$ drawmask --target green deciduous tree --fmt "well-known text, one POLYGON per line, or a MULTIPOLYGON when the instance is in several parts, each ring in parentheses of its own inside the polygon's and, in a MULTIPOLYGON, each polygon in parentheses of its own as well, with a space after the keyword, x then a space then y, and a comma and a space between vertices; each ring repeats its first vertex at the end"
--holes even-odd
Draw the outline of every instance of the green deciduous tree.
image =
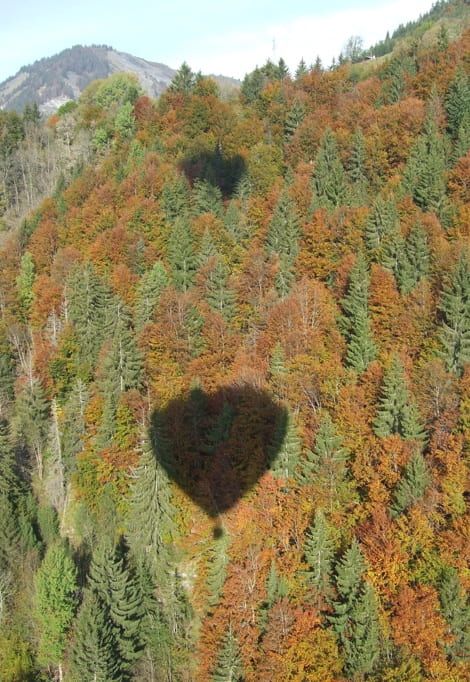
POLYGON ((36 594, 35 599, 35 613, 40 626, 39 659, 43 665, 51 665, 59 669, 60 680, 62 677, 62 663, 69 630, 71 626, 76 606, 77 574, 75 566, 65 546, 59 541, 49 547, 35 577, 36 594))
POLYGON ((16 280, 18 295, 22 313, 27 317, 34 299, 33 288, 35 277, 35 266, 32 256, 29 252, 25 252, 21 259, 20 266, 20 270, 16 280))

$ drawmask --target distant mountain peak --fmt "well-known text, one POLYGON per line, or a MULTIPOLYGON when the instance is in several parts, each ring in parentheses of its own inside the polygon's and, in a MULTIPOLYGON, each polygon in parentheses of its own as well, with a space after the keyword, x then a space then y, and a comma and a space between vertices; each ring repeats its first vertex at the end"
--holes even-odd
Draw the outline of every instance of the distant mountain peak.
POLYGON ((17 73, 0 84, 0 108, 22 110, 27 103, 37 102, 42 112, 46 114, 52 113, 62 104, 71 99, 77 99, 86 86, 94 80, 107 77, 116 72, 127 72, 134 73, 149 96, 156 97, 161 94, 172 80, 175 70, 163 64, 153 62, 119 51, 108 45, 93 45, 89 46, 75 45, 51 57, 47 57, 21 68, 17 73))

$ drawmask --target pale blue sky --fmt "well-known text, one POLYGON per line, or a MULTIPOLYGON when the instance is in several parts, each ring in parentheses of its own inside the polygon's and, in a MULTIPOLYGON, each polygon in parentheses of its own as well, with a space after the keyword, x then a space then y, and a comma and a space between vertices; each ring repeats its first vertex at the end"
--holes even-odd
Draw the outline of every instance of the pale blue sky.
POLYGON ((383 37, 387 29, 393 29, 400 23, 416 18, 431 7, 432 0, 266 0, 234 0, 230 3, 219 0, 175 0, 168 2, 145 0, 0 0, 0 81, 13 74, 22 66, 76 44, 106 44, 144 58, 178 67, 184 59, 195 69, 239 77, 270 57, 283 57, 293 69, 302 56, 310 63, 318 55, 327 63, 338 53, 350 35, 361 35, 367 44, 383 37))

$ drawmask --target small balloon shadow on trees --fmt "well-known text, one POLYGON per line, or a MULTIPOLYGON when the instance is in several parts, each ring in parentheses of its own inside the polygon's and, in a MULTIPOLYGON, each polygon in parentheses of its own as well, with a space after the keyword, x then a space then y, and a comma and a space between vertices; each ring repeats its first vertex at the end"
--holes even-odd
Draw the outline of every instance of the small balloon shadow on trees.
POLYGON ((211 517, 215 518, 230 509, 255 486, 260 478, 274 463, 283 444, 287 426, 287 411, 273 400, 268 393, 250 386, 222 388, 214 393, 207 393, 200 389, 193 389, 186 395, 173 400, 162 410, 157 410, 152 414, 149 433, 154 454, 169 476, 193 501, 211 517))
POLYGON ((213 151, 208 151, 196 152, 186 157, 181 163, 181 168, 192 185, 196 179, 205 180, 218 187, 221 191, 224 197, 231 197, 233 194, 240 180, 246 171, 246 164, 244 158, 238 154, 230 157, 225 157, 217 148, 213 151))

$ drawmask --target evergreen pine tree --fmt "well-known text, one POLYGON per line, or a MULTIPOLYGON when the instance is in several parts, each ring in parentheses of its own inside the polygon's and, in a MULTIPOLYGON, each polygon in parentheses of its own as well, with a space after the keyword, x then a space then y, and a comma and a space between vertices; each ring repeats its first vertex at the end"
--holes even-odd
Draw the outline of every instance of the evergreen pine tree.
POLYGON ((130 324, 129 315, 119 301, 115 308, 112 325, 112 342, 104 363, 105 387, 106 394, 116 396, 129 389, 136 388, 140 385, 142 370, 142 361, 130 324))
POLYGON ((19 555, 21 537, 15 506, 6 494, 0 492, 0 574, 5 575, 14 567, 19 555))
POLYGON ((212 682, 243 682, 244 677, 242 661, 238 644, 234 636, 230 626, 223 640, 215 670, 212 677, 212 682))
POLYGON ((229 203, 224 218, 224 223, 228 232, 235 242, 238 244, 248 236, 248 230, 247 219, 245 209, 244 202, 233 198, 229 203), (238 203, 243 203, 241 208, 238 203))
POLYGON ((171 268, 172 280, 175 287, 182 291, 188 290, 192 284, 197 268, 197 262, 194 245, 194 240, 189 222, 185 217, 181 217, 176 220, 168 242, 168 257, 171 268))
POLYGON ((307 574, 307 578, 321 596, 329 596, 331 591, 331 577, 332 573, 334 556, 336 548, 332 530, 325 517, 324 512, 320 509, 315 512, 314 522, 307 531, 304 548, 305 558, 309 567, 307 574))
POLYGON ((315 169, 313 181, 314 203, 316 206, 329 209, 333 209, 345 203, 347 198, 347 188, 344 168, 338 152, 336 138, 333 132, 329 129, 327 129, 321 141, 315 160, 315 169))
POLYGON ((202 331, 204 327, 204 320, 196 305, 190 304, 185 308, 183 318, 183 325, 187 348, 188 351, 191 357, 198 357, 203 351, 205 347, 205 341, 202 335, 202 331))
POLYGON ((73 387, 63 408, 62 436, 61 443, 66 476, 75 470, 75 458, 83 447, 83 439, 86 432, 85 411, 89 398, 88 392, 84 382, 78 378, 73 387))
POLYGON ((226 579, 227 567, 229 560, 228 550, 230 543, 230 539, 227 532, 223 532, 219 537, 215 539, 211 552, 210 560, 207 577, 207 585, 209 592, 208 604, 212 608, 216 607, 219 602, 223 587, 226 579))
POLYGON ((198 265, 201 267, 205 265, 210 258, 218 255, 217 248, 212 237, 210 230, 206 228, 203 234, 198 255, 198 265))
POLYGON ((133 478, 128 525, 128 542, 136 557, 140 554, 147 556, 150 562, 167 561, 169 549, 173 536, 175 511, 171 498, 171 492, 168 476, 160 462, 169 460, 168 444, 161 426, 157 427, 153 429, 151 443, 144 439, 139 463, 133 474, 133 478))
POLYGON ((445 104, 448 122, 448 131, 455 140, 458 136, 461 125, 464 120, 470 113, 470 78, 463 69, 458 69, 456 73, 455 77, 451 83, 446 97, 445 104))
POLYGON ((405 241, 400 231, 397 230, 387 238, 384 241, 381 251, 379 260, 384 267, 392 272, 400 290, 410 284, 409 279, 411 275, 408 260, 406 256, 406 248, 405 241))
POLYGON ((279 262, 280 266, 276 282, 276 287, 281 295, 286 295, 290 289, 294 276, 293 266, 298 253, 299 225, 299 218, 294 204, 285 190, 281 195, 276 206, 269 228, 267 240, 267 249, 270 254, 276 253, 279 257, 279 262))
POLYGON ((323 67, 321 59, 317 54, 317 56, 312 68, 314 72, 318 73, 322 73, 323 71, 323 67))
POLYGON ((421 226, 418 224, 411 229, 405 244, 405 255, 400 264, 401 266, 398 275, 398 282, 401 292, 405 294, 409 293, 414 287, 419 282, 429 274, 430 258, 427 234, 421 226))
POLYGON ((14 398, 14 392, 13 388, 14 384, 14 357, 7 339, 0 329, 0 419, 8 413, 8 409, 14 398))
POLYGON ((303 58, 301 58, 296 70, 295 77, 296 81, 301 79, 308 74, 308 70, 305 62, 303 58))
POLYGON ((405 80, 404 78, 406 70, 400 58, 393 58, 390 61, 385 72, 384 71, 385 79, 383 90, 383 99, 386 104, 393 104, 398 102, 401 98, 404 92, 405 86, 405 80))
POLYGON ((449 45, 449 36, 447 27, 443 23, 440 27, 437 40, 438 50, 443 53, 447 52, 449 45))
POLYGON ((284 126, 284 135, 286 142, 290 141, 298 127, 302 122, 305 116, 305 107, 299 100, 295 100, 291 108, 288 112, 286 118, 284 126))
POLYGON ((411 151, 404 174, 404 187, 412 196, 416 204, 425 211, 430 210, 440 214, 444 207, 446 188, 445 175, 446 161, 443 141, 438 131, 437 125, 431 112, 426 121, 424 132, 418 139, 411 151))
POLYGON ((218 217, 222 217, 222 194, 219 188, 206 180, 198 180, 194 183, 192 201, 194 214, 197 216, 207 213, 212 213, 218 217))
POLYGON ((0 495, 5 495, 11 500, 15 499, 19 493, 20 489, 15 453, 11 441, 8 424, 6 420, 0 419, 0 495))
POLYGON ((340 561, 336 569, 336 583, 338 594, 338 601, 334 602, 334 613, 331 617, 331 621, 334 629, 343 645, 347 638, 350 627, 350 621, 354 613, 354 608, 360 599, 363 582, 362 577, 365 570, 365 564, 360 547, 357 541, 354 539, 351 545, 346 551, 340 561))
POLYGON ((351 271, 347 293, 342 302, 343 314, 341 326, 348 345, 346 360, 347 365, 359 373, 365 370, 376 355, 376 350, 372 335, 368 313, 368 299, 369 277, 366 261, 360 254, 355 265, 351 271))
POLYGON ((28 527, 27 519, 22 512, 22 496, 24 492, 17 465, 15 453, 11 440, 7 421, 0 420, 0 574, 7 583, 10 571, 15 569, 21 550, 26 543, 22 543, 22 525, 25 530, 31 532, 31 526, 28 527))
POLYGON ((206 299, 211 308, 221 314, 224 319, 228 322, 232 319, 235 312, 235 294, 231 289, 227 287, 227 281, 229 273, 228 269, 224 264, 220 257, 216 261, 214 268, 211 269, 206 280, 206 299))
POLYGON ((394 493, 392 505, 392 515, 397 516, 404 512, 424 495, 426 489, 430 482, 430 478, 425 460, 421 453, 418 452, 412 456, 405 468, 403 475, 394 493))
POLYGON ((41 384, 37 379, 33 379, 29 384, 25 386, 17 398, 16 405, 16 412, 14 426, 14 431, 17 438, 25 443, 33 454, 35 458, 39 477, 42 478, 43 468, 43 455, 46 444, 49 431, 48 416, 49 418, 49 406, 45 396, 44 390, 41 384))
POLYGON ((467 258, 462 256, 453 272, 450 280, 443 290, 440 303, 440 308, 442 315, 440 338, 442 346, 442 353, 449 370, 458 374, 462 372, 464 365, 470 361, 470 269, 467 258))
POLYGON ((72 652, 72 679, 76 682, 81 682, 85 680, 93 680, 93 682, 121 682, 123 678, 120 668, 120 662, 116 655, 115 646, 111 623, 108 619, 107 613, 98 597, 93 591, 88 589, 85 593, 84 599, 77 618, 75 629, 74 646, 72 652))
POLYGON ((350 639, 347 639, 345 645, 346 669, 350 674, 362 676, 372 672, 380 654, 381 647, 377 600, 371 584, 365 583, 360 597, 354 609, 354 625, 350 639))
POLYGON ((455 161, 456 160, 466 155, 470 147, 470 110, 464 116, 460 124, 457 137, 455 144, 453 157, 455 161))
POLYGON ((78 351, 82 377, 86 378, 92 371, 105 334, 107 317, 106 313, 110 295, 108 290, 97 276, 89 263, 84 266, 77 266, 68 278, 66 286, 66 313, 69 320, 73 323, 77 337, 80 341, 78 351))
POLYGON ((298 477, 301 483, 309 485, 315 484, 324 491, 329 501, 330 511, 335 506, 342 503, 350 497, 352 491, 348 475, 347 464, 349 457, 349 452, 343 445, 342 437, 338 435, 336 428, 329 414, 325 413, 320 424, 317 434, 313 451, 307 451, 307 457, 302 460, 298 477))
POLYGON ((398 225, 398 215, 395 203, 392 199, 386 200, 379 197, 375 202, 365 227, 365 231, 364 235, 367 248, 371 256, 380 261, 382 251, 387 240, 392 237, 397 233, 398 225))
POLYGON ((453 641, 446 646, 448 653, 453 660, 458 661, 470 661, 470 602, 462 587, 457 571, 453 568, 449 567, 445 567, 442 572, 439 582, 439 591, 441 611, 448 624, 453 641))
POLYGON ((366 172, 366 152, 364 135, 361 129, 357 128, 354 133, 351 141, 352 145, 347 167, 348 175, 352 184, 352 193, 355 203, 362 206, 367 200, 368 180, 366 172))
POLYGON ((398 357, 394 355, 390 364, 385 373, 382 388, 382 393, 377 414, 374 423, 374 432, 380 437, 385 437, 396 434, 406 439, 424 440, 425 436, 423 429, 420 423, 416 408, 410 399, 409 393, 406 384, 403 366, 398 357))
POLYGON ((136 679, 153 680, 160 675, 165 679, 170 679, 177 674, 172 648, 175 644, 175 637, 165 616, 164 609, 160 596, 157 592, 156 575, 151 565, 144 557, 140 557, 137 566, 137 578, 140 592, 142 596, 143 619, 141 626, 140 635, 143 643, 144 651, 138 665, 134 670, 134 675, 136 679))
POLYGON ((136 330, 140 331, 152 318, 153 313, 157 305, 162 292, 168 284, 168 276, 162 261, 157 261, 150 270, 143 275, 137 287, 134 315, 136 330))
POLYGON ((197 74, 194 73, 186 62, 183 63, 174 76, 169 86, 169 90, 172 92, 179 93, 186 95, 190 95, 193 91, 196 84, 197 74))
POLYGON ((285 364, 286 360, 285 353, 281 342, 277 341, 273 348, 270 359, 269 372, 272 377, 279 377, 283 375, 287 372, 285 364))
POLYGON ((372 671, 380 653, 378 612, 375 595, 371 586, 364 581, 365 563, 358 543, 355 539, 340 561, 336 573, 336 583, 338 595, 338 600, 333 603, 333 615, 329 618, 338 637, 344 653, 346 673, 351 676, 361 676, 372 671))
POLYGON ((142 644, 140 636, 140 628, 143 617, 142 604, 142 597, 133 573, 129 567, 121 547, 114 547, 105 539, 94 552, 89 575, 89 587, 96 595, 101 605, 111 626, 111 633, 114 643, 114 650, 123 675, 127 673, 141 654, 142 644))
POLYGON ((241 176, 236 186, 234 194, 234 198, 241 202, 242 205, 245 205, 252 193, 253 187, 249 175, 245 171, 241 176))
POLYGON ((161 202, 167 223, 173 224, 177 219, 186 217, 189 213, 190 197, 189 184, 183 175, 180 175, 175 178, 166 182, 162 189, 161 202))
POLYGON ((273 458, 270 467, 275 476, 281 478, 289 478, 293 476, 300 458, 301 448, 301 440, 298 434, 298 429, 296 423, 289 412, 285 418, 281 419, 275 437, 275 443, 272 447, 273 451, 273 458))
POLYGON ((285 254, 289 256, 294 260, 298 253, 299 219, 294 203, 285 190, 280 196, 274 211, 272 219, 269 226, 267 241, 267 248, 269 253, 285 254))

